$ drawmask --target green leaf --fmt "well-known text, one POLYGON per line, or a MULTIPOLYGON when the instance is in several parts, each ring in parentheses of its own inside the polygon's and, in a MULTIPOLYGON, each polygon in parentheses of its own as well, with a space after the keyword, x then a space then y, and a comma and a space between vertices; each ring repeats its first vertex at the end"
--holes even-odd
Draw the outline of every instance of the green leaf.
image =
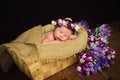
POLYGON ((99 37, 99 30, 98 26, 95 30, 95 36, 98 37, 99 37))

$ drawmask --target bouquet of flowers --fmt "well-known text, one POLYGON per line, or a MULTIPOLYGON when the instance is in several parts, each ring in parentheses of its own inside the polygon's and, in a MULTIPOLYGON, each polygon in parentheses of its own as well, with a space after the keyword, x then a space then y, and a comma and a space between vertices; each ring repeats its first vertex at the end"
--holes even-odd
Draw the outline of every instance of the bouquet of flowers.
POLYGON ((78 75, 81 76, 83 75, 81 74, 86 74, 84 75, 89 76, 91 74, 95 74, 102 71, 102 69, 107 68, 109 68, 111 63, 113 63, 113 59, 115 58, 115 51, 111 48, 108 46, 110 34, 111 30, 110 31, 110 26, 107 25, 109 24, 103 24, 100 26, 95 28, 92 32, 91 28, 90 30, 88 25, 85 21, 82 21, 78 22, 78 24, 84 27, 88 33, 88 43, 87 48, 83 51, 77 54, 79 54, 79 64, 76 69, 78 75))

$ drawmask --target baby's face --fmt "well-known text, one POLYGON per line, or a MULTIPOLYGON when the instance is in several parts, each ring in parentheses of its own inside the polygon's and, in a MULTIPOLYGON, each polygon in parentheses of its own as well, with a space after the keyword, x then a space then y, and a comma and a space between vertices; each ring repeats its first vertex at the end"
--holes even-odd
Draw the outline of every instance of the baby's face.
POLYGON ((56 40, 64 41, 70 39, 68 38, 72 35, 72 31, 69 29, 63 26, 62 27, 58 27, 55 29, 54 36, 56 40))

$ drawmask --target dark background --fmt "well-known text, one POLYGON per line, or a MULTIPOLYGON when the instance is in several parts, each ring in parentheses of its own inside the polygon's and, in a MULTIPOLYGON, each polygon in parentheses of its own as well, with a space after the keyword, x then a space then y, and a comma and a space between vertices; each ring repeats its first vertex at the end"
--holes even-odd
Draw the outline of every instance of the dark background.
POLYGON ((2 8, 0 12, 1 25, 0 28, 0 44, 8 42, 14 39, 23 32, 34 26, 41 24, 43 25, 47 24, 51 22, 51 20, 56 20, 54 19, 61 18, 70 17, 75 21, 86 20, 91 28, 94 27, 100 26, 100 25, 105 23, 109 23, 120 20, 120 15, 119 2, 116 0, 79 0, 77 1, 73 0, 69 1, 71 0, 64 1, 66 0, 54 0, 56 1, 48 0, 37 0, 39 1, 33 0, 34 1, 30 0, 15 0, 17 1, 11 0, 5 0, 1 2, 1 8, 2 8))

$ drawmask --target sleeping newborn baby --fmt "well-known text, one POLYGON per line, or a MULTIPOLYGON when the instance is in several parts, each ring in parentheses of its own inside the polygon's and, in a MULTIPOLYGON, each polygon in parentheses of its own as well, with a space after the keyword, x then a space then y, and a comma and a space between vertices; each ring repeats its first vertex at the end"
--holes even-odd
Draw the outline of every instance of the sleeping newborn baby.
POLYGON ((52 21, 52 24, 55 25, 55 29, 46 33, 42 34, 41 41, 41 43, 54 43, 63 41, 75 39, 76 38, 76 34, 75 33, 77 32, 75 31, 79 29, 78 26, 73 23, 72 24, 72 19, 70 18, 65 18, 64 20, 60 19, 59 19, 56 21, 52 21))

